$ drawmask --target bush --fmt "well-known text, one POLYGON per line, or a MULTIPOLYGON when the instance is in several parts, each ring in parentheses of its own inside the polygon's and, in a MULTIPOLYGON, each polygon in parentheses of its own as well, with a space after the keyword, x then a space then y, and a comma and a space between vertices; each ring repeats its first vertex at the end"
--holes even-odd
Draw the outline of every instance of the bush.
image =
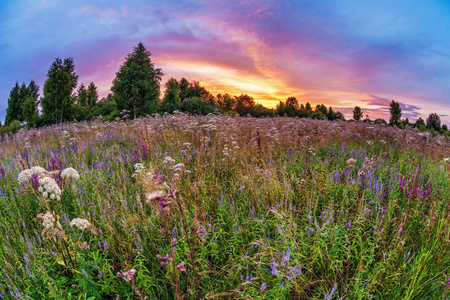
POLYGON ((188 112, 192 114, 199 114, 206 115, 209 113, 213 113, 215 108, 213 105, 209 104, 201 99, 202 98, 195 97, 191 97, 193 98, 188 98, 184 100, 180 107, 180 110, 184 112, 188 112))

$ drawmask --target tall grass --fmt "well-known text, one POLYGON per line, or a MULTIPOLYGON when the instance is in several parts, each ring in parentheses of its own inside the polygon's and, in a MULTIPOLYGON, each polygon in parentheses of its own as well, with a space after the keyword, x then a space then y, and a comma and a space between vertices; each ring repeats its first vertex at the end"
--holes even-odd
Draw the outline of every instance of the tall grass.
POLYGON ((2 140, 0 147, 1 159, 0 180, 0 298, 11 299, 327 299, 442 299, 450 296, 449 182, 447 157, 449 142, 443 137, 431 137, 419 132, 368 124, 281 118, 254 119, 221 115, 195 116, 176 114, 137 119, 133 121, 74 123, 20 132, 2 140), (42 166, 62 189, 61 200, 47 200, 39 191, 38 176, 22 183, 17 179, 20 172, 34 166, 42 166), (55 227, 63 233, 46 232, 38 216, 48 211, 56 217, 55 227), (81 179, 62 178, 61 171, 70 167, 78 171, 81 179), (87 219, 91 226, 83 230, 69 224, 75 218, 87 219))

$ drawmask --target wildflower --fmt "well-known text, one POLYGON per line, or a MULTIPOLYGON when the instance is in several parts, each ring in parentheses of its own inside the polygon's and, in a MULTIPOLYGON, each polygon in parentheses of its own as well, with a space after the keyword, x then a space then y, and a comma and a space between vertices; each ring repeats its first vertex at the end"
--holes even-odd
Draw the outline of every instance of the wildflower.
POLYGON ((133 278, 136 272, 136 270, 135 269, 132 269, 128 270, 124 270, 120 271, 117 273, 117 277, 123 279, 128 282, 130 282, 133 278))
POLYGON ((267 285, 264 281, 261 286, 261 290, 263 291, 266 290, 267 285))
POLYGON ((56 221, 53 215, 50 211, 48 211, 42 216, 43 222, 43 224, 42 222, 43 227, 47 229, 51 229, 54 225, 55 221, 56 221))
POLYGON ((160 201, 159 205, 163 208, 167 207, 168 206, 173 202, 171 201, 166 201, 168 202, 160 201))
POLYGON ((51 197, 49 198, 54 199, 56 198, 59 202, 61 194, 61 190, 57 184, 55 180, 49 177, 45 177, 41 179, 39 179, 39 183, 40 187, 38 190, 41 191, 44 198, 51 197))
POLYGON ((346 163, 348 167, 353 167, 356 162, 357 161, 353 158, 351 158, 347 160, 346 163))
POLYGON ((177 269, 180 273, 181 272, 185 271, 185 263, 184 261, 177 264, 177 269))
POLYGON ((146 199, 145 202, 148 203, 153 202, 151 201, 156 201, 160 200, 165 199, 165 193, 162 191, 155 191, 151 193, 146 195, 146 199))
POLYGON ((67 180, 71 178, 75 180, 78 180, 80 177, 79 173, 74 169, 70 167, 65 169, 61 172, 61 177, 67 180))
POLYGON ((169 263, 172 262, 172 258, 169 258, 169 254, 168 254, 165 256, 156 255, 157 257, 160 261, 161 266, 165 267, 166 268, 169 263))
POLYGON ((89 227, 90 226, 90 222, 89 221, 85 219, 75 218, 70 222, 70 226, 74 226, 81 230, 83 230, 89 227))
POLYGON ((175 171, 180 171, 186 166, 182 163, 179 163, 175 165, 174 164, 173 169, 175 171))
POLYGON ((33 174, 32 173, 30 169, 26 169, 26 170, 21 171, 18 176, 18 181, 21 183, 23 183, 31 178, 33 174))
POLYGON ((329 294, 324 296, 326 297, 323 299, 328 300, 332 299, 333 294, 337 291, 337 284, 335 283, 333 288, 329 294))

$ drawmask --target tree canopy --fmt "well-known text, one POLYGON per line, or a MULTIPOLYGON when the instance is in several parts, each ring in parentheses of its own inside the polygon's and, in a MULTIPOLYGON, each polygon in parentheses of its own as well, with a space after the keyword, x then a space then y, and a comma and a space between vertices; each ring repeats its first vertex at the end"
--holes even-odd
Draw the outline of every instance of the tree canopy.
POLYGON ((44 85, 44 96, 41 103, 42 106, 44 122, 48 124, 72 120, 72 105, 75 99, 72 95, 73 90, 77 87, 78 77, 74 70, 75 67, 72 58, 67 58, 63 60, 57 57, 50 67, 47 75, 47 79, 44 85))
POLYGON ((390 125, 396 125, 396 127, 399 123, 402 115, 401 108, 399 103, 392 100, 391 104, 390 105, 390 125))
POLYGON ((132 53, 127 54, 124 64, 120 66, 113 83, 111 90, 114 94, 114 98, 118 109, 121 110, 125 109, 131 112, 130 116, 137 117, 157 112, 159 107, 160 83, 164 72, 159 68, 155 68, 153 63, 150 58, 151 52, 150 53, 141 42, 134 48, 132 53))

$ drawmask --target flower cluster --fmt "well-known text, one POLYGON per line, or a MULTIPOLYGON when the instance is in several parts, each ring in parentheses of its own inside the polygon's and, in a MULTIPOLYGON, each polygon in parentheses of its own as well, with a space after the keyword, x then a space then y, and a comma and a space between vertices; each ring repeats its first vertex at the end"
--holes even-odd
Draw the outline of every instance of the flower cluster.
POLYGON ((18 179, 20 183, 23 183, 27 181, 34 175, 35 175, 38 177, 39 177, 46 173, 47 171, 43 168, 39 166, 35 166, 30 169, 26 169, 20 172, 18 176, 18 179))
POLYGON ((70 222, 70 226, 74 226, 81 230, 83 230, 89 227, 90 226, 90 222, 88 220, 79 218, 75 218, 70 222))
POLYGON ((164 200, 166 196, 164 192, 159 190, 146 195, 146 201, 144 201, 148 204, 153 201, 157 201, 164 200))
POLYGON ((117 275, 118 278, 121 278, 128 282, 130 282, 133 278, 136 273, 136 271, 135 269, 132 269, 128 270, 123 270, 118 272, 117 275))
POLYGON ((350 158, 346 161, 347 167, 353 167, 356 162, 357 161, 353 158, 350 158))
POLYGON ((79 173, 74 169, 70 167, 65 169, 61 172, 61 177, 67 180, 71 178, 75 180, 78 180, 80 177, 79 173))
POLYGON ((173 261, 172 258, 169 257, 169 254, 168 254, 165 256, 161 256, 158 254, 156 255, 157 257, 160 261, 161 266, 165 267, 166 268, 167 268, 169 263, 173 261))
POLYGON ((49 177, 45 177, 41 179, 39 179, 39 184, 40 186, 38 190, 43 196, 45 198, 49 197, 52 200, 56 198, 59 202, 61 194, 61 190, 55 181, 55 180, 49 177))
POLYGON ((43 227, 49 230, 50 229, 54 226, 55 220, 56 222, 54 215, 49 211, 48 211, 43 215, 42 220, 43 218, 43 224, 42 222, 43 227))

